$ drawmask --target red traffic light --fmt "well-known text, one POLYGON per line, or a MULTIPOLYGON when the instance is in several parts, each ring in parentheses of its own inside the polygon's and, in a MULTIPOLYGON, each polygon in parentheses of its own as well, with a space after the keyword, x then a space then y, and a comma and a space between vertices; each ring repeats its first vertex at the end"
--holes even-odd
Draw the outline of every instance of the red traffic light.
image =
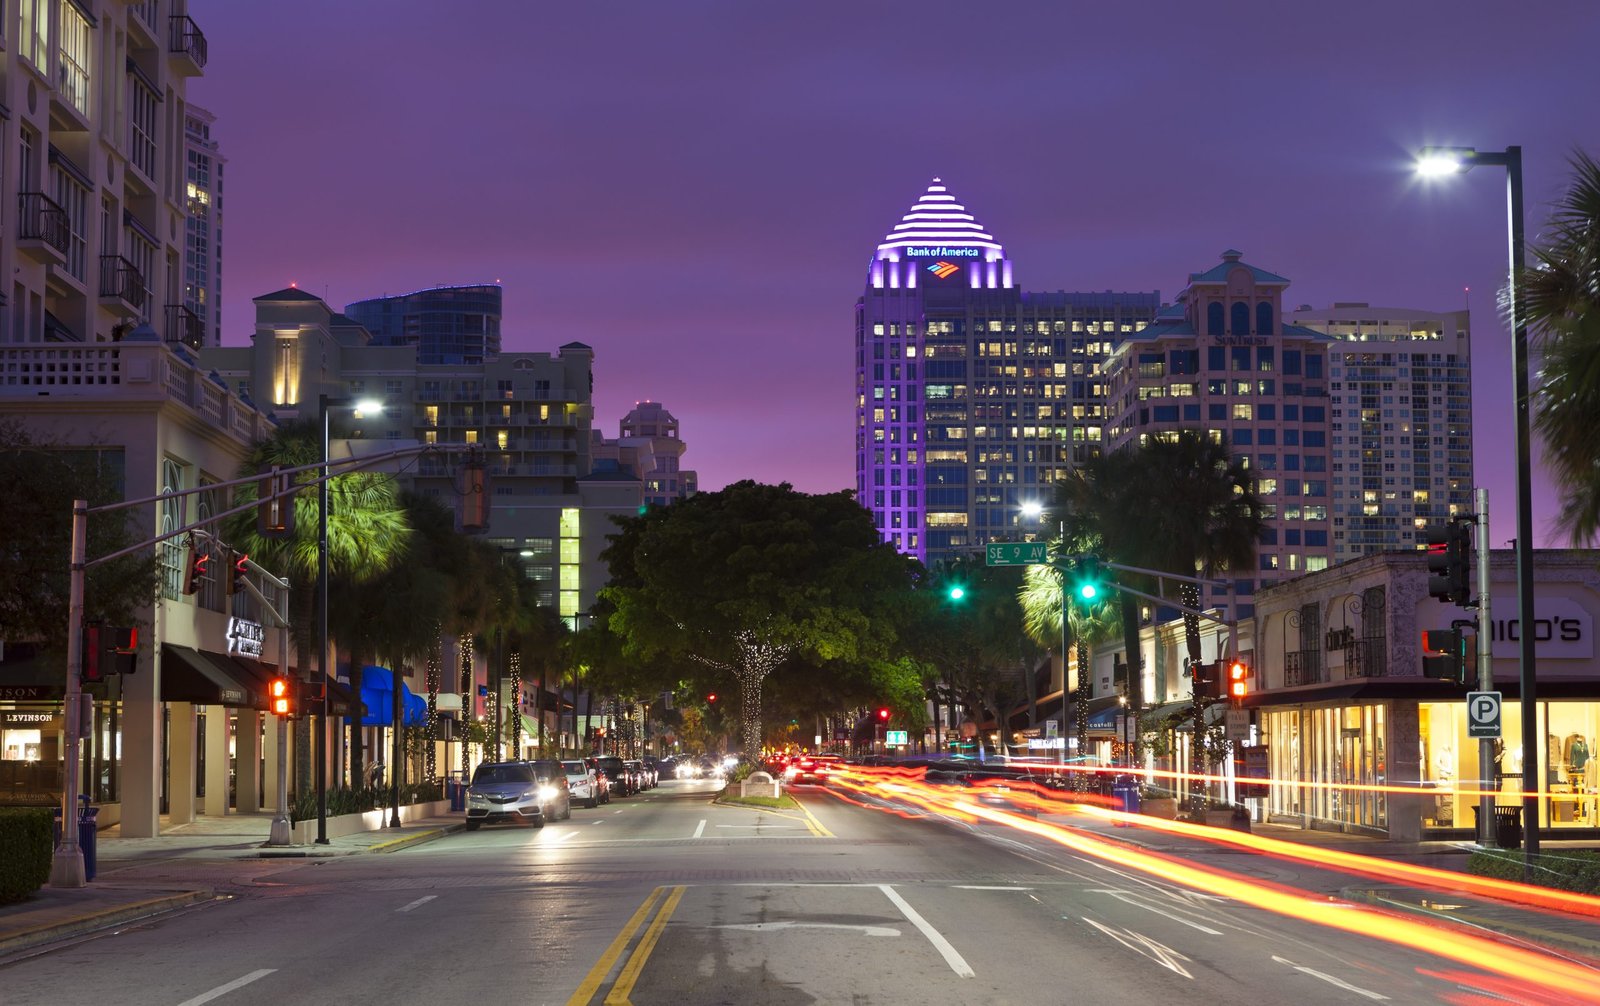
POLYGON ((199 591, 203 581, 209 574, 210 555, 204 543, 198 542, 189 546, 182 591, 185 595, 193 595, 199 591))
POLYGON ((715 703, 719 696, 715 693, 709 693, 707 696, 707 703, 715 703))
POLYGON ((1249 669, 1247 665, 1239 660, 1235 660, 1229 664, 1227 679, 1227 697, 1238 700, 1245 698, 1247 694, 1249 669))
POLYGON ((879 708, 877 711, 877 716, 880 721, 887 721, 890 717, 890 710, 887 708, 879 708))
POLYGON ((290 683, 288 679, 280 676, 272 678, 269 683, 269 711, 274 715, 287 718, 293 716, 293 706, 290 683))

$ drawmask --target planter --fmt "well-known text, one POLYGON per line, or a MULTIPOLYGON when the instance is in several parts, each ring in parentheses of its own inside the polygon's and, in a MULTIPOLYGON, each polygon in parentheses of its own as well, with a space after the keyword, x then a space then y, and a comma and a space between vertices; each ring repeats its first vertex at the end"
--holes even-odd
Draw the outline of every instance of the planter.
POLYGON ((1176 818, 1178 807, 1177 798, 1149 798, 1143 801, 1142 812, 1149 816, 1170 820, 1176 818))
MULTIPOLYGON (((326 836, 331 839, 359 833, 379 830, 387 825, 390 819, 390 808, 384 807, 367 812, 329 817, 326 821, 326 836)), ((401 806, 398 811, 402 825, 417 820, 450 814, 448 799, 430 802, 401 806)), ((291 829, 291 843, 297 845, 311 844, 317 835, 317 821, 312 818, 294 824, 291 829)))

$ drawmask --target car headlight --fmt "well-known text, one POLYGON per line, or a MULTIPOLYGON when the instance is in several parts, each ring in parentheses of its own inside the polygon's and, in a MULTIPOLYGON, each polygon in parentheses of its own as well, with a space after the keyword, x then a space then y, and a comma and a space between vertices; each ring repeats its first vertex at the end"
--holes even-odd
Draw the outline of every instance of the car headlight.
MULTIPOLYGON (((537 791, 537 798, 542 802, 548 802, 553 801, 558 794, 557 788, 550 786, 540 786, 537 791)), ((531 792, 528 796, 535 796, 531 792)))

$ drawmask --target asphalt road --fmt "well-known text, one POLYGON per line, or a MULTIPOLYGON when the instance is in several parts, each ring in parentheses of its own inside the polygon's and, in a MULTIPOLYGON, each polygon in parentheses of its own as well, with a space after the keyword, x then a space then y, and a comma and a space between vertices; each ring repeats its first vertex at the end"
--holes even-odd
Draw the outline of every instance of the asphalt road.
MULTIPOLYGON (((797 1004, 1006 1003, 1261 1003, 1468 1002, 1468 990, 1507 992, 1491 978, 1418 949, 1275 914, 985 823, 963 825, 855 806, 819 790, 798 792, 809 814, 784 814, 710 805, 710 783, 675 782, 538 829, 484 828, 387 855, 210 865, 229 898, 79 942, 0 968, 2 1004, 114 1003, 129 1006, 475 1003, 797 1004)), ((1280 884, 1321 888, 1341 881, 1237 852, 1217 859, 1231 869, 1280 884)), ((1327 898, 1329 918, 1357 909, 1327 898)))

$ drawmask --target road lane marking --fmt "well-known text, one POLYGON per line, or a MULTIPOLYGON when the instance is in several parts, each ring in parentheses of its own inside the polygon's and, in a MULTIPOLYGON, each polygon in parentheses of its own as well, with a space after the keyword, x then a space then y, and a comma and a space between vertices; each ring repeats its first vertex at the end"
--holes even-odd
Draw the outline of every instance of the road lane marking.
POLYGON ((1272 960, 1290 967, 1299 972, 1322 980, 1342 989, 1376 1001, 1386 1001, 1391 997, 1358 987, 1344 981, 1336 977, 1293 962, 1280 956, 1274 955, 1272 960))
POLYGON ((720 824, 716 826, 717 828, 730 829, 783 829, 797 830, 805 826, 804 824, 798 825, 773 825, 763 823, 751 825, 738 825, 720 824))
POLYGON ((275 972, 276 969, 259 969, 233 981, 212 989, 200 995, 184 1001, 177 1006, 200 1006, 217 998, 275 972))
POLYGON ((599 825, 605 823, 603 819, 599 819, 601 820, 596 820, 591 822, 592 825, 599 825))
POLYGON ((809 824, 812 828, 814 833, 821 837, 834 838, 834 834, 826 828, 804 804, 797 800, 796 804, 805 815, 809 824))
POLYGON ((1190 920, 1162 906, 1153 905, 1143 900, 1134 892, 1117 889, 1091 888, 1087 892, 1108 895, 1126 904, 1150 911, 1172 921, 1176 921, 1209 935, 1217 936, 1224 935, 1220 931, 1190 920))
POLYGON ((966 885, 952 885, 954 889, 992 891, 999 891, 1022 892, 1031 890, 1033 888, 1017 886, 966 885))
POLYGON ((701 819, 698 824, 693 836, 695 838, 702 838, 707 824, 707 820, 701 819))
POLYGON ((785 921, 745 924, 731 924, 715 925, 707 928, 762 932, 766 932, 801 928, 814 929, 845 930, 867 936, 888 937, 897 937, 902 935, 898 930, 888 927, 853 924, 806 923, 785 921))
POLYGON ((1180 963, 1191 961, 1185 955, 1150 938, 1129 930, 1119 930, 1086 917, 1082 920, 1124 946, 1162 965, 1175 973, 1192 980, 1194 976, 1180 963))
POLYGON ((408 913, 432 900, 436 899, 437 895, 430 895, 421 897, 410 903, 396 910, 397 913, 408 913))
POLYGON ((632 1006, 629 996, 654 948, 662 930, 681 899, 686 888, 682 886, 676 886, 665 900, 656 917, 623 967, 605 1000, 606 1006, 632 1006))
POLYGON ((660 897, 665 888, 657 886, 630 918, 587 975, 569 1000, 566 1006, 585 1006, 589 1001, 660 897))
POLYGON ((975 977, 975 972, 954 947, 889 885, 876 885, 913 925, 917 927, 929 941, 941 954, 952 969, 959 977, 975 977))
POLYGON ((546 845, 557 844, 571 839, 576 833, 570 830, 564 830, 547 839, 541 844, 546 845))

